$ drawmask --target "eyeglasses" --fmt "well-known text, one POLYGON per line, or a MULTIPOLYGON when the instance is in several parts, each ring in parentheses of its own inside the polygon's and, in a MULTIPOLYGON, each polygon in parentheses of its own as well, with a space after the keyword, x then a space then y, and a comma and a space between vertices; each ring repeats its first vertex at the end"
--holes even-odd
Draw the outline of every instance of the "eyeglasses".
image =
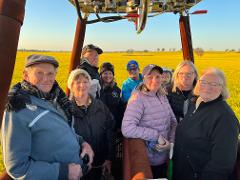
POLYGON ((211 82, 204 80, 199 80, 200 85, 204 86, 208 86, 206 85, 213 87, 221 86, 221 84, 216 82, 211 82))
POLYGON ((193 72, 179 72, 178 75, 183 77, 184 76, 190 77, 195 73, 193 72))

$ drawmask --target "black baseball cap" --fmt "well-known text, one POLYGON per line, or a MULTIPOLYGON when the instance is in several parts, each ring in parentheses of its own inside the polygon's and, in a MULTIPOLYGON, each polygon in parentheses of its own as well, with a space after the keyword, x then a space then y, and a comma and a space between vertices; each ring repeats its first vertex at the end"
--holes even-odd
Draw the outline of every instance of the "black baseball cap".
POLYGON ((89 45, 84 46, 82 50, 82 55, 83 55, 87 52, 89 52, 93 50, 95 50, 98 54, 102 54, 103 52, 104 51, 100 48, 92 44, 87 44, 89 45))

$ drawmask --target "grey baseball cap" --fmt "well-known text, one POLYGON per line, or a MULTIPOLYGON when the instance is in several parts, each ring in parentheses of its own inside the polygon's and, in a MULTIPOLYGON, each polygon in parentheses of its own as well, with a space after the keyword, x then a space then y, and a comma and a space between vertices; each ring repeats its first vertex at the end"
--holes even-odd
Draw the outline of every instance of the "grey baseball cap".
POLYGON ((53 57, 52 56, 48 56, 42 55, 35 54, 31 55, 26 58, 26 62, 25 67, 27 67, 37 64, 43 63, 47 63, 51 64, 55 67, 57 68, 59 65, 58 61, 53 57))

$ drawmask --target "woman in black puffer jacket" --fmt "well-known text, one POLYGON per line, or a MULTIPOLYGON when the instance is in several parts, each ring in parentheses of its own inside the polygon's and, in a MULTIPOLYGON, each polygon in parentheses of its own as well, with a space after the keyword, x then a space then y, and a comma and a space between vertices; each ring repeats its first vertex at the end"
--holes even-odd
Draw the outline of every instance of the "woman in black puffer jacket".
POLYGON ((92 168, 88 174, 81 179, 86 180, 100 180, 102 175, 102 170, 107 171, 111 174, 111 163, 113 159, 114 155, 113 136, 115 124, 115 121, 111 113, 101 100, 95 99, 89 95, 90 84, 91 82, 91 78, 85 70, 81 69, 77 69, 72 71, 69 77, 68 82, 68 87, 73 95, 72 100, 74 104, 75 108, 74 117, 74 128, 77 134, 81 135, 91 146, 94 152, 94 157, 93 161, 92 168))

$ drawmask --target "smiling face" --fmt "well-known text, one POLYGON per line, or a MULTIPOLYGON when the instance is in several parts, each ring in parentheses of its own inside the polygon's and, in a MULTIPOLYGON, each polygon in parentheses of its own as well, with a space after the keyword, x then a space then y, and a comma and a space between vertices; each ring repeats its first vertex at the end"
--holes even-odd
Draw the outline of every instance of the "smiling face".
POLYGON ((129 77, 135 80, 138 80, 139 78, 139 73, 140 73, 138 68, 130 68, 132 69, 128 69, 128 71, 129 77))
POLYGON ((189 65, 186 65, 182 67, 179 71, 177 75, 178 79, 178 88, 181 90, 192 90, 193 86, 193 82, 196 77, 196 75, 194 71, 189 65))
POLYGON ((75 80, 74 79, 72 83, 72 87, 71 89, 74 97, 79 97, 88 95, 90 87, 90 83, 89 79, 83 76, 84 75, 79 75, 75 80))
POLYGON ((205 74, 200 78, 198 84, 199 82, 199 94, 200 96, 203 100, 205 102, 211 101, 219 97, 221 93, 223 87, 222 86, 222 82, 221 82, 219 77, 213 73, 209 73, 205 74))
POLYGON ((108 84, 112 83, 114 77, 112 71, 107 71, 109 70, 105 71, 101 74, 101 78, 104 84, 108 84))
POLYGON ((86 57, 87 59, 92 66, 98 67, 99 57, 99 55, 96 50, 92 50, 87 52, 84 54, 85 59, 86 57))
POLYGON ((23 75, 24 80, 25 80, 35 86, 40 90, 46 93, 50 92, 53 86, 55 80, 56 74, 56 69, 52 64, 46 63, 42 63, 38 64, 35 64, 24 70, 23 75))
POLYGON ((161 74, 156 70, 152 70, 154 71, 151 71, 149 75, 144 76, 144 83, 149 91, 153 92, 157 93, 156 92, 160 89, 162 80, 161 78, 161 74))

